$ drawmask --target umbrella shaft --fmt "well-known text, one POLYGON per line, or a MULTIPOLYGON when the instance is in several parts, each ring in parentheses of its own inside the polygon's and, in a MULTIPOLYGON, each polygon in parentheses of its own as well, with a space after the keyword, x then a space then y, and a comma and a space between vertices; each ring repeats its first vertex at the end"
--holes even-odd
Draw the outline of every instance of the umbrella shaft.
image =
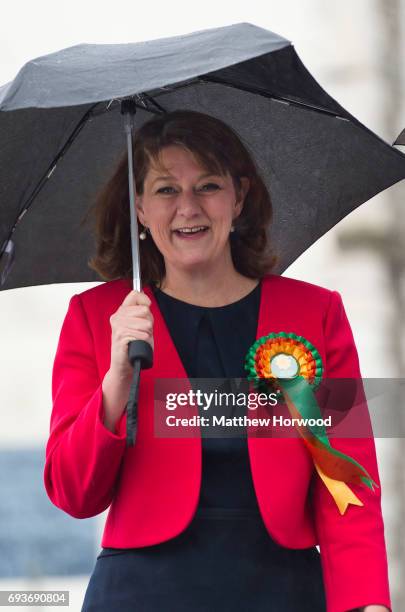
POLYGON ((126 111, 125 116, 126 120, 125 129, 127 140, 128 169, 130 214, 131 236, 132 263, 133 269, 133 289, 139 291, 141 290, 140 266, 139 255, 139 244, 137 218, 135 204, 135 193, 134 186, 135 182, 133 165, 132 134, 133 123, 131 113, 126 111))

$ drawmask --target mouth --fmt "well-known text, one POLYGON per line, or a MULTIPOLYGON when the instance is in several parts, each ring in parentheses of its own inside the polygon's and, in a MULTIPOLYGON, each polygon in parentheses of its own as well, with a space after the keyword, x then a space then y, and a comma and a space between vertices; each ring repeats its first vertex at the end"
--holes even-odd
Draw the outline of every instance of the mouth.
POLYGON ((183 239, 195 239, 199 238, 205 234, 209 229, 209 227, 201 225, 199 226, 188 227, 178 228, 172 231, 177 236, 183 239))

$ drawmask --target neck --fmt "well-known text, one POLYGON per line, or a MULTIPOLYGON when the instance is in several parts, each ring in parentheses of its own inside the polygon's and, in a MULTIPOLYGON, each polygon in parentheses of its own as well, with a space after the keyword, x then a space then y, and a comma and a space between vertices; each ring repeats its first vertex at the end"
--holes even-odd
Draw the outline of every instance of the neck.
POLYGON ((206 266, 202 269, 186 269, 172 268, 170 264, 166 264, 166 274, 160 286, 161 290, 175 298, 200 306, 224 306, 240 299, 249 293, 258 283, 258 279, 249 278, 239 273, 234 267, 231 260, 230 264, 206 266))

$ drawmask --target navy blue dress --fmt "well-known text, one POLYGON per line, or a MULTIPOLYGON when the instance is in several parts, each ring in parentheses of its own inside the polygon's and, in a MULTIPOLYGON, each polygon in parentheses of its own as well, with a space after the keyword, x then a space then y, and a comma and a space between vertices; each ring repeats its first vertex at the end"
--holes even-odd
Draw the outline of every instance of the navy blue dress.
MULTIPOLYGON (((180 534, 170 540, 148 547, 125 549, 103 548, 97 559, 85 596, 82 612, 108 612, 116 608, 123 612, 244 612, 325 612, 326 606, 320 556, 316 547, 304 549, 288 549, 277 544, 270 536, 260 515, 251 474, 246 436, 215 438, 202 436, 202 481, 198 508, 189 526, 180 534)), ((245 378, 244 357, 256 336, 261 286, 261 282, 248 295, 234 303, 221 307, 201 307, 178 300, 153 286, 154 294, 189 378, 245 378)))

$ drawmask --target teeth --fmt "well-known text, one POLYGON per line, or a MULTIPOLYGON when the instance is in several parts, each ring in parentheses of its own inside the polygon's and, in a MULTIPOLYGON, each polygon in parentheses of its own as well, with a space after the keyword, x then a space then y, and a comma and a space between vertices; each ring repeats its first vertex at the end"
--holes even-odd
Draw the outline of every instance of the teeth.
POLYGON ((191 228, 186 228, 176 230, 179 231, 182 233, 194 233, 198 231, 206 229, 205 228, 205 226, 199 226, 201 227, 191 228))

